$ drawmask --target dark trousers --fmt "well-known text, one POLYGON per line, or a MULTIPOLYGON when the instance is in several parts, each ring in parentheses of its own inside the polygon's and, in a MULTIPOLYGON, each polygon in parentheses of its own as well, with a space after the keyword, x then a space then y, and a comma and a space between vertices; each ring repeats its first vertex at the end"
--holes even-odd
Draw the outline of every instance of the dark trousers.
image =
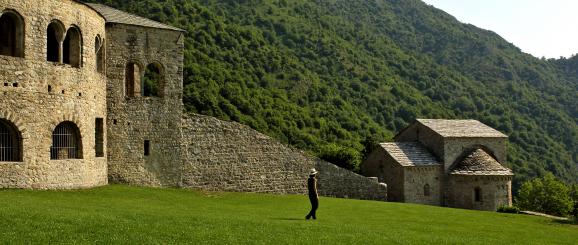
POLYGON ((310 212, 309 213, 306 217, 308 219, 312 217, 314 219, 316 219, 316 210, 317 210, 319 205, 319 201, 317 196, 310 196, 309 198, 311 203, 311 207, 312 207, 310 212))

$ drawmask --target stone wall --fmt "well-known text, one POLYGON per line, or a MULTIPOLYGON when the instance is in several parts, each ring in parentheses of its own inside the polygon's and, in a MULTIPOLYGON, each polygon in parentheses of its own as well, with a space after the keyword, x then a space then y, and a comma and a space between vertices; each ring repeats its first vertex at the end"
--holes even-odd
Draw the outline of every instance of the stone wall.
POLYGON ((481 146, 489 153, 496 158, 496 160, 502 164, 506 163, 506 142, 507 138, 445 138, 444 141, 444 154, 443 158, 446 171, 449 170, 457 160, 465 154, 469 154, 475 147, 481 146))
MULTIPOLYGON (((107 45, 107 62, 108 92, 107 96, 108 114, 107 120, 109 141, 108 148, 109 177, 111 182, 151 186, 178 186, 180 181, 181 155, 181 131, 183 75, 183 51, 184 39, 181 32, 175 31, 120 24, 109 24, 106 29, 107 45), (142 82, 146 66, 155 62, 161 66, 160 96, 150 97, 145 97, 139 93, 125 91, 127 76, 126 68, 129 63, 133 63, 138 67, 134 73, 136 82, 142 82), (145 154, 145 144, 149 146, 149 155, 145 154)), ((135 88, 142 88, 141 84, 135 84, 135 88)))
POLYGON ((462 176, 458 175, 453 175, 449 177, 449 188, 446 206, 450 207, 470 209, 494 211, 501 206, 511 206, 512 204, 511 182, 512 178, 511 176, 470 176, 466 175, 462 176), (481 192, 481 197, 480 201, 476 201, 474 196, 475 188, 480 188, 481 192))
POLYGON ((181 186, 185 188, 193 188, 214 191, 230 191, 303 194, 307 192, 306 181, 310 169, 315 167, 320 171, 318 186, 320 194, 326 196, 343 197, 363 199, 386 200, 386 188, 374 179, 369 179, 307 155, 300 151, 284 145, 269 137, 238 123, 222 121, 212 117, 190 114, 183 119, 183 152, 182 179, 181 186))
POLYGON ((0 0, 0 11, 10 10, 16 12, 22 17, 24 25, 24 57, 0 56, 0 118, 14 124, 22 137, 22 162, 0 162, 0 188, 78 188, 105 185, 107 181, 106 157, 95 157, 95 119, 106 117, 106 80, 103 74, 96 72, 95 36, 105 36, 105 23, 103 18, 90 8, 70 0, 57 1, 49 0, 20 1, 8 0, 0 0), (81 38, 81 66, 77 68, 67 64, 47 61, 47 27, 54 20, 61 22, 65 34, 66 30, 74 26, 80 30, 81 38), (82 159, 51 160, 50 149, 52 142, 52 133, 56 126, 65 121, 73 122, 79 129, 82 148, 82 159))
POLYGON ((436 166, 431 166, 409 167, 404 168, 405 172, 404 176, 405 182, 404 188, 405 198, 405 202, 439 206, 442 205, 442 190, 441 185, 443 168, 440 164, 436 166), (424 188, 427 184, 429 187, 429 195, 426 195, 424 188))
POLYGON ((403 167, 398 164, 382 147, 379 147, 373 151, 361 165, 361 172, 364 176, 373 177, 377 177, 379 182, 387 183, 387 201, 404 202, 404 172, 403 167))

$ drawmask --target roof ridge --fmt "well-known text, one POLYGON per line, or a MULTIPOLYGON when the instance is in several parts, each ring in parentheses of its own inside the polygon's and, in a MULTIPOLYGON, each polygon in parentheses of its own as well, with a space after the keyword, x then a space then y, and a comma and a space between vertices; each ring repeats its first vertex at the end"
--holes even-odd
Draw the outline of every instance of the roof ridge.
POLYGON ((170 30, 185 32, 185 30, 165 24, 164 23, 147 18, 138 15, 114 8, 104 4, 96 3, 86 3, 82 2, 82 3, 96 11, 98 13, 102 15, 107 23, 114 23, 131 25, 170 30))

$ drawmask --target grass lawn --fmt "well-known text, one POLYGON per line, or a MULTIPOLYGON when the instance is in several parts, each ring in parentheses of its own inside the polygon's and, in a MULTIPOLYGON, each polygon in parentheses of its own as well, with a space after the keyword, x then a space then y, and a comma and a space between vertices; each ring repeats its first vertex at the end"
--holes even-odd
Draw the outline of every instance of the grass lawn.
POLYGON ((274 244, 429 244, 436 243, 501 244, 578 244, 578 226, 563 224, 541 217, 475 211, 406 204, 326 198, 321 198, 318 220, 305 220, 304 216, 308 212, 309 204, 306 196, 288 195, 283 196, 258 194, 230 193, 207 193, 176 189, 158 189, 114 185, 86 190, 54 191, 0 190, 0 243, 155 243, 274 244))

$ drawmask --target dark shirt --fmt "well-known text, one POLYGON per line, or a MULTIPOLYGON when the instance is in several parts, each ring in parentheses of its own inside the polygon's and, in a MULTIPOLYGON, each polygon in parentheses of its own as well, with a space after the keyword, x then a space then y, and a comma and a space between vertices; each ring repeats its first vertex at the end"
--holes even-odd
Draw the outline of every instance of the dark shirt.
POLYGON ((309 197, 312 198, 317 198, 318 195, 316 185, 316 181, 315 177, 309 177, 308 180, 308 189, 309 197))

